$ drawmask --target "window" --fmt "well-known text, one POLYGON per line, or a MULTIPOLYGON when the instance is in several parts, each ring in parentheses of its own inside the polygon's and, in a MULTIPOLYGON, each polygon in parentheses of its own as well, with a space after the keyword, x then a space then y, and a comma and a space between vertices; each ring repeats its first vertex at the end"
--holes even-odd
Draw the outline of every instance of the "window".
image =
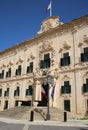
POLYGON ((63 58, 60 59, 60 66, 68 66, 70 63, 70 57, 68 52, 63 54, 63 58))
POLYGON ((83 84, 83 93, 88 93, 88 79, 86 79, 86 82, 87 83, 83 84))
POLYGON ((31 96, 33 93, 33 89, 31 84, 28 88, 27 90, 26 88, 26 96, 31 96))
POLYGON ((33 71, 33 61, 32 63, 31 61, 29 66, 27 66, 27 73, 32 73, 33 71))
POLYGON ((19 106, 18 105, 18 101, 16 99, 15 103, 15 107, 19 106))
POLYGON ((17 68, 15 74, 16 76, 21 75, 21 64, 20 66, 19 64, 18 69, 17 68))
POLYGON ((70 113, 70 100, 64 100, 64 109, 65 111, 69 111, 70 113))
POLYGON ((4 70, 2 70, 2 72, 0 74, 0 79, 3 79, 4 77, 4 70))
POLYGON ((44 60, 41 60, 40 63, 40 68, 42 69, 51 67, 50 66, 50 54, 48 53, 49 54, 44 54, 44 60))
POLYGON ((5 101, 4 108, 4 109, 8 109, 8 101, 5 101))
POLYGON ((20 95, 20 91, 18 86, 15 91, 14 89, 14 96, 19 96, 20 95))
POLYGON ((11 77, 11 69, 10 67, 6 73, 6 78, 9 77, 11 77))
POLYGON ((64 81, 64 86, 61 86, 61 94, 71 93, 71 84, 70 86, 69 81, 64 81))
POLYGON ((0 88, 0 98, 2 95, 2 88, 0 88))
POLYGON ((87 47, 83 49, 84 51, 84 53, 81 53, 81 61, 83 62, 87 62, 88 60, 88 47, 87 47))
POLYGON ((9 96, 9 88, 6 88, 8 89, 4 92, 4 96, 9 96))

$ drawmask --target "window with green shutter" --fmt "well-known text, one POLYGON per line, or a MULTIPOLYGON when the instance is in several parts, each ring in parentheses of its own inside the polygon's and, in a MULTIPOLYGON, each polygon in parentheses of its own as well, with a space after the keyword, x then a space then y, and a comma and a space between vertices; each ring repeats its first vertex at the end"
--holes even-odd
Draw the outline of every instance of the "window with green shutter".
POLYGON ((22 71, 21 65, 19 65, 15 72, 15 74, 16 76, 21 75, 21 69, 22 71))
POLYGON ((88 47, 86 47, 82 50, 84 50, 84 53, 81 53, 81 62, 88 62, 88 47))
POLYGON ((33 71, 33 62, 30 62, 29 66, 27 66, 27 71, 25 72, 29 73, 32 73, 33 71))
POLYGON ((44 60, 41 60, 40 63, 40 68, 43 69, 51 67, 50 66, 50 53, 46 53, 48 54, 44 54, 44 60))
POLYGON ((63 54, 63 58, 60 59, 60 66, 68 66, 70 63, 70 57, 68 52, 63 54))
POLYGON ((11 69, 10 67, 6 73, 6 78, 11 77, 11 69))
POLYGON ((2 88, 0 88, 0 98, 2 95, 2 88))
POLYGON ((88 79, 86 79, 86 83, 84 84, 83 85, 83 91, 84 93, 88 93, 88 79))
POLYGON ((3 79, 4 77, 4 70, 2 70, 2 72, 0 74, 0 79, 3 79))
POLYGON ((31 86, 30 84, 27 90, 26 88, 26 96, 32 96, 33 92, 32 84, 31 86))
POLYGON ((9 88, 7 88, 7 89, 4 93, 5 98, 7 96, 9 96, 9 88))
POLYGON ((71 86, 69 82, 70 81, 64 81, 64 86, 61 87, 61 93, 64 94, 71 93, 71 86))
POLYGON ((15 91, 14 89, 14 96, 19 96, 20 94, 20 90, 18 86, 15 91))

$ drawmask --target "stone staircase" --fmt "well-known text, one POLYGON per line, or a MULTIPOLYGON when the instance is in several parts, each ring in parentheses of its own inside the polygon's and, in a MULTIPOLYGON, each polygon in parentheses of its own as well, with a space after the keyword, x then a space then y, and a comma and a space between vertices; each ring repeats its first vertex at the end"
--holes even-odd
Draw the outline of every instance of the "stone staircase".
MULTIPOLYGON (((45 107, 37 107, 37 108, 25 106, 20 106, 22 107, 17 107, 6 110, 0 112, 0 117, 4 117, 18 119, 23 119, 30 120, 31 111, 35 112, 34 113, 34 120, 46 120, 47 108, 45 107)), ((60 110, 56 108, 50 108, 50 120, 59 121, 64 121, 64 111, 62 110, 60 110)), ((71 119, 73 115, 69 114, 68 113, 68 118, 71 119)))

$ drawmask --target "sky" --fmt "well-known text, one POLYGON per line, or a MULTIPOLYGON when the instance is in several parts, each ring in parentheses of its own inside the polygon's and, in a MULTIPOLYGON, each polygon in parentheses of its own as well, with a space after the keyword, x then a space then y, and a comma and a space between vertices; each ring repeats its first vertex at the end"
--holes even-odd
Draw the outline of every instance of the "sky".
MULTIPOLYGON (((49 9, 47 13, 46 11, 46 7, 49 5, 50 1, 51 0, 0 0, 0 51, 5 50, 5 49, 10 47, 35 36, 40 29, 41 24, 43 20, 47 18, 50 14, 49 9)), ((61 22, 66 23, 76 18, 78 18, 84 15, 88 14, 88 0, 52 0, 52 16, 59 16, 61 22)))

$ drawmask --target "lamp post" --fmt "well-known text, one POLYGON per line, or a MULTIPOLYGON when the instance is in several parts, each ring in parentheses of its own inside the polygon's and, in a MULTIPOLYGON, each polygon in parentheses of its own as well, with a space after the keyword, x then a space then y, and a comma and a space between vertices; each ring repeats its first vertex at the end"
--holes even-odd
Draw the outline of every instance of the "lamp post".
POLYGON ((44 79, 44 85, 47 85, 47 112, 46 119, 49 120, 50 120, 50 112, 49 99, 49 85, 52 84, 52 77, 48 74, 44 79))

